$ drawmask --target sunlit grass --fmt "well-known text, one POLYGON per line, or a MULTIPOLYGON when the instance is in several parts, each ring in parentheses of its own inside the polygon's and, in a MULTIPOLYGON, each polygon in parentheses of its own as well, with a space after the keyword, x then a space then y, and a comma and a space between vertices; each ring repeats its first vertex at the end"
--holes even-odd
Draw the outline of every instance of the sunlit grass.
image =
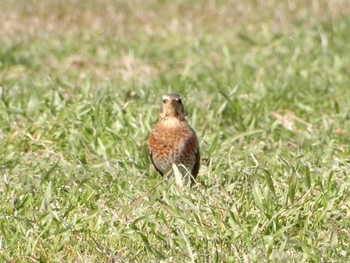
POLYGON ((200 1, 170 1, 88 2, 44 1, 37 4, 36 10, 29 2, 5 0, 0 6, 5 12, 0 18, 0 190, 0 261, 27 262, 135 262, 242 262, 271 261, 275 262, 328 261, 343 262, 349 258, 350 216, 349 188, 350 80, 348 72, 350 64, 350 9, 348 1, 313 1, 310 6, 301 1, 247 1, 235 4, 224 1, 211 1, 206 6, 200 1), (174 178, 164 180, 151 168, 147 153, 147 137, 158 117, 162 95, 170 91, 182 94, 189 122, 196 130, 200 141, 202 160, 197 187, 177 187, 174 178))

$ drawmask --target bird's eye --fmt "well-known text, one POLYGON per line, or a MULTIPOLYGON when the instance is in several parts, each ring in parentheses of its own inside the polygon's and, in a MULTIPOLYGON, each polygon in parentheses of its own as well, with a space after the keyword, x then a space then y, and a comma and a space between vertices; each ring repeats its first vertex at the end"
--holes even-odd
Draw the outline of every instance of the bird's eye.
POLYGON ((182 100, 181 99, 177 99, 178 103, 181 104, 182 102, 182 100))
POLYGON ((163 103, 166 103, 167 101, 167 99, 163 99, 163 103))

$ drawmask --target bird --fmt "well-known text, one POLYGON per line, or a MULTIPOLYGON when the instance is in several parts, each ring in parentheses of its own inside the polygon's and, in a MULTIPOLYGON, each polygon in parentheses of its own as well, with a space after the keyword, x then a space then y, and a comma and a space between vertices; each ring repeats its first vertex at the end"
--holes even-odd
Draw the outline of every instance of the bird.
POLYGON ((163 176, 171 172, 174 164, 178 167, 181 174, 188 177, 188 171, 190 174, 192 184, 194 183, 199 171, 200 163, 200 151, 198 139, 195 131, 190 126, 186 120, 181 96, 175 93, 171 93, 163 96, 163 103, 159 119, 153 130, 150 132, 148 144, 148 151, 151 161, 157 172, 163 176))

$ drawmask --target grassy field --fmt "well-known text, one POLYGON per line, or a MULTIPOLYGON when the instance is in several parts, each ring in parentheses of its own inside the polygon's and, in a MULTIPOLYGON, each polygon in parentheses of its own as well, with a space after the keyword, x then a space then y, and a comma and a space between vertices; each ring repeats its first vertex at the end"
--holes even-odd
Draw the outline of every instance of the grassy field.
POLYGON ((350 3, 346 0, 233 1, 225 0, 202 1, 196 0, 68 1, 2 0, 0 7, 0 262, 297 262, 347 262, 350 256, 350 3), (189 123, 197 130, 203 158, 196 188, 180 187, 171 180, 165 181, 151 168, 147 153, 147 138, 158 117, 162 95, 170 91, 183 95, 189 123))

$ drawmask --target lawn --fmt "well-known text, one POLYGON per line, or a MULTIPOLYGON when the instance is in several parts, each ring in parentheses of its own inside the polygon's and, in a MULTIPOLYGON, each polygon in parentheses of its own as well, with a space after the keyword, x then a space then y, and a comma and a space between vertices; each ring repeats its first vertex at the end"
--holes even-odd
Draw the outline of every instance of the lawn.
POLYGON ((350 256, 350 4, 348 0, 231 1, 227 0, 207 1, 192 0, 68 1, 2 0, 0 7, 0 262, 347 262, 350 256), (165 180, 152 169, 147 153, 147 138, 158 117, 163 94, 173 91, 182 95, 189 123, 196 129, 200 143, 202 160, 197 185, 193 187, 176 185, 173 178, 165 180))

